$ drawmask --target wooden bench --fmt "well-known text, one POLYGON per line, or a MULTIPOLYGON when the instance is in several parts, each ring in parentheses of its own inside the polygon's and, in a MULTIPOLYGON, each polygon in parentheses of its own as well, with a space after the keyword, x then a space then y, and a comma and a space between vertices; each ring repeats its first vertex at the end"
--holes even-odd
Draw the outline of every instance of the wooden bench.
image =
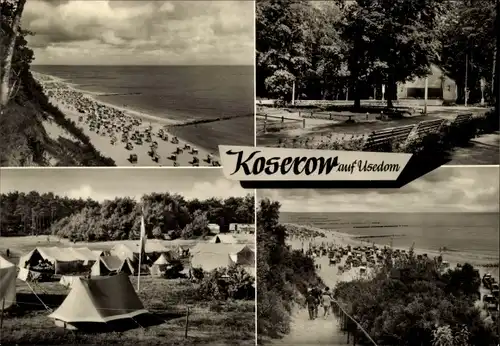
POLYGON ((402 126, 383 129, 372 132, 367 139, 363 147, 363 151, 368 151, 381 148, 382 147, 389 144, 401 143, 406 141, 409 135, 416 125, 406 125, 402 126))
POLYGON ((464 123, 469 122, 472 118, 472 113, 463 113, 465 114, 461 114, 457 115, 455 119, 451 122, 450 126, 458 126, 464 123))
POLYGON ((414 132, 415 137, 420 138, 425 136, 429 134, 438 133, 441 129, 446 120, 442 119, 436 119, 434 120, 423 121, 419 123, 418 123, 415 129, 415 134, 414 132))

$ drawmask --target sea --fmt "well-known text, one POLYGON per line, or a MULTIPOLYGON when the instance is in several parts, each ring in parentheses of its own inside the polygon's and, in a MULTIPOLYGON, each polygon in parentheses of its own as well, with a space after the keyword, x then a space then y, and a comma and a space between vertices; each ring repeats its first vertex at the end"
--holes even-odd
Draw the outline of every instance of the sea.
POLYGON ((369 236, 365 240, 381 245, 390 245, 391 240, 394 247, 408 248, 414 244, 414 248, 438 251, 440 247, 446 247, 446 252, 464 252, 474 254, 484 258, 499 259, 499 231, 500 223, 498 213, 298 213, 280 212, 280 222, 307 225, 328 230, 332 230, 357 236, 369 236))
POLYGON ((175 133, 178 137, 208 150, 218 152, 218 145, 254 145, 254 66, 79 66, 33 65, 33 71, 58 77, 72 84, 77 89, 100 94, 96 98, 112 104, 178 122, 193 120, 231 116, 236 118, 225 120, 176 128, 175 133))

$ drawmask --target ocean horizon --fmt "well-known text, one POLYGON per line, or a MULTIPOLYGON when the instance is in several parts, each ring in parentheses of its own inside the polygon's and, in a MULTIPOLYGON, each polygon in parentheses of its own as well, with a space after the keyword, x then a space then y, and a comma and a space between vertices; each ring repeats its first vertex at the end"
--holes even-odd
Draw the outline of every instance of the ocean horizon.
POLYGON ((493 212, 473 213, 354 213, 314 212, 310 213, 302 212, 280 212, 280 222, 307 225, 327 230, 331 230, 358 236, 371 236, 365 240, 380 245, 389 245, 391 240, 387 235, 396 235, 392 240, 392 245, 396 247, 410 248, 413 244, 415 248, 437 251, 441 247, 446 247, 448 252, 465 252, 488 257, 497 260, 499 256, 499 233, 500 221, 497 213, 493 212))
POLYGON ((180 66, 170 65, 125 65, 121 66, 111 65, 32 65, 33 71, 59 78, 70 84, 77 89, 94 94, 96 99, 118 106, 145 113, 159 118, 170 119, 178 122, 225 117, 235 117, 232 119, 176 128, 176 135, 185 140, 213 152, 218 152, 218 145, 253 145, 254 141, 254 71, 253 66, 235 65, 222 66, 218 65, 184 65, 180 66))

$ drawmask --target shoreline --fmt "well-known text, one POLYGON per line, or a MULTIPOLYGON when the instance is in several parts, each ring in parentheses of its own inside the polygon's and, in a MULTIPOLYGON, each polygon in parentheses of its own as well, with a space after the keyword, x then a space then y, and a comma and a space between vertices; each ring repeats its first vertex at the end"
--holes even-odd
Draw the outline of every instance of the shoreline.
MULTIPOLYGON (((74 84, 54 76, 36 72, 32 72, 34 78, 42 87, 50 102, 56 106, 90 138, 92 143, 102 155, 112 158, 117 166, 172 166, 183 167, 204 166, 213 167, 219 165, 219 154, 194 144, 176 136, 168 129, 168 125, 175 125, 183 122, 160 117, 97 99, 98 94, 79 89, 74 84), (135 137, 126 139, 131 144, 131 149, 120 145, 124 143, 123 136, 133 129, 141 139, 135 142, 135 137), (147 144, 141 141, 145 134, 148 142, 157 146, 155 148, 150 147, 149 152, 156 153, 157 161, 153 160, 153 154, 148 153, 147 144), (78 108, 83 103, 87 108, 83 114, 78 108), (136 162, 131 162, 130 157, 134 154, 138 157, 136 162), (105 128, 99 133, 101 123, 105 128), (122 141, 117 137, 122 136, 122 141)), ((51 123, 46 124, 53 137, 68 137, 63 129, 51 123)))
MULTIPOLYGON (((452 268, 458 264, 469 263, 481 270, 481 275, 487 272, 490 273, 498 279, 499 275, 499 257, 494 258, 487 255, 481 256, 481 254, 472 253, 461 250, 450 252, 443 251, 442 254, 443 260, 450 262, 450 268, 452 268)), ((306 229, 309 230, 324 233, 327 238, 320 238, 316 237, 311 241, 317 243, 333 241, 339 244, 356 246, 361 245, 374 244, 379 247, 388 246, 376 242, 364 241, 354 238, 357 236, 347 233, 339 232, 337 231, 293 223, 282 223, 285 227, 288 225, 306 229)), ((435 257, 439 256, 439 251, 415 247, 414 250, 415 254, 426 254, 431 257, 435 257)), ((407 250, 411 247, 397 246, 393 246, 392 249, 407 250)), ((293 242, 297 242, 299 240, 293 240, 293 242)), ((309 242, 307 239, 304 243, 309 242)))

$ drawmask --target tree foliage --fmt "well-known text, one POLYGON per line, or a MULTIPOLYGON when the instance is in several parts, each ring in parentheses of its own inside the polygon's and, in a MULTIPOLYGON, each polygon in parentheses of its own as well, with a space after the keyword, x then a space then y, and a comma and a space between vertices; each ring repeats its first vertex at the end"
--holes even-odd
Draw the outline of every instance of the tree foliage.
POLYGON ((27 194, 16 192, 1 195, 1 204, 2 216, 0 223, 2 235, 53 234, 74 240, 96 241, 130 239, 139 237, 140 219, 143 209, 147 231, 150 237, 161 238, 166 235, 175 238, 182 237, 186 238, 197 237, 207 234, 208 223, 254 223, 254 198, 250 194, 245 197, 231 197, 224 200, 215 198, 204 200, 193 199, 189 201, 180 195, 165 193, 154 193, 143 196, 140 202, 127 197, 99 202, 90 199, 84 200, 57 196, 51 193, 41 194, 33 191, 27 194))
POLYGON ((257 247, 258 307, 258 325, 259 335, 275 336, 289 331, 289 321, 292 305, 300 293, 304 294, 309 284, 320 282, 320 278, 316 275, 313 261, 300 251, 289 249, 285 243, 287 231, 285 227, 279 223, 279 203, 265 199, 260 202, 257 218, 257 247))
POLYGON ((398 258, 393 262, 387 255, 384 265, 371 280, 357 280, 349 282, 342 282, 337 285, 334 292, 337 299, 348 306, 348 311, 378 344, 389 345, 450 345, 457 346, 468 345, 472 346, 491 345, 498 339, 496 330, 484 322, 479 309, 474 305, 479 289, 480 283, 478 275, 470 264, 466 264, 461 268, 450 269, 442 274, 438 262, 429 258, 416 256, 411 250, 408 258, 398 258), (394 276, 395 271, 400 274, 394 276))
POLYGON ((466 55, 469 62, 469 87, 473 98, 477 100, 480 95, 480 78, 485 78, 490 91, 486 93, 487 99, 493 100, 493 70, 496 42, 495 0, 459 0, 451 2, 444 0, 358 0, 346 2, 336 1, 260 0, 256 6, 257 96, 270 97, 289 101, 292 95, 292 85, 295 80, 296 98, 313 99, 336 99, 349 97, 359 107, 361 99, 373 96, 373 89, 387 84, 386 98, 390 107, 397 94, 397 84, 428 75, 431 64, 437 65, 463 89, 464 82, 466 55))

